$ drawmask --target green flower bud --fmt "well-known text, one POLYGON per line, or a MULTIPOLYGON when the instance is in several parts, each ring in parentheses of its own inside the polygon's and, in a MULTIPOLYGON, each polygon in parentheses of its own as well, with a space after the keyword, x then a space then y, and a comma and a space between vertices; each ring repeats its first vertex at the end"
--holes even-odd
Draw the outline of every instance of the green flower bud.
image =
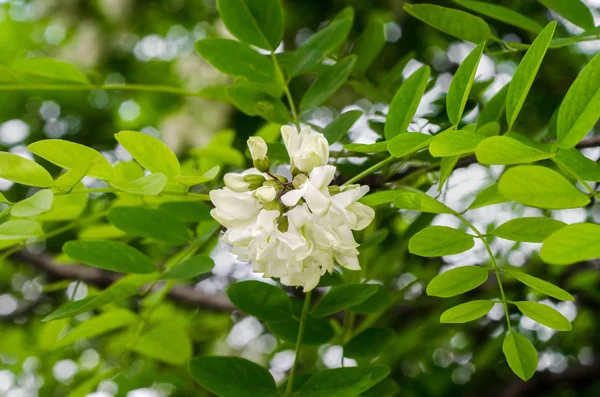
POLYGON ((271 211, 272 210, 276 210, 280 212, 281 213, 283 213, 283 208, 281 204, 276 200, 274 200, 272 201, 267 203, 263 205, 263 209, 271 211))
POLYGON ((302 185, 308 181, 308 177, 304 174, 299 174, 293 177, 293 186, 295 189, 299 189, 302 185))
POLYGON ((278 230, 282 232, 283 233, 287 232, 289 227, 289 221, 287 217, 283 217, 279 219, 277 226, 278 230))
POLYGON ((244 181, 248 184, 249 188, 249 190, 254 190, 262 186, 266 179, 263 175, 255 174, 249 174, 244 176, 244 181))
POLYGON ((328 192, 329 190, 330 195, 334 195, 340 192, 341 190, 339 186, 335 185, 328 187, 328 192))
POLYGON ((269 161, 268 157, 264 158, 259 160, 255 160, 254 159, 253 164, 256 169, 261 172, 265 172, 269 171, 270 162, 269 161))

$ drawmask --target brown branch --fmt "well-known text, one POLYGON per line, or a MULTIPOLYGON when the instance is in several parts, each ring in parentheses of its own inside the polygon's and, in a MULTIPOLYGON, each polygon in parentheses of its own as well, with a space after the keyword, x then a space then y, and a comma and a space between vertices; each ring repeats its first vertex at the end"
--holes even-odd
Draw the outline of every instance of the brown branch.
MULTIPOLYGON (((83 265, 59 264, 49 255, 34 253, 23 250, 11 256, 14 260, 33 265, 46 273, 51 277, 57 279, 65 279, 80 280, 89 284, 104 288, 109 286, 122 276, 117 273, 111 272, 83 265)), ((169 297, 175 301, 188 305, 216 311, 230 311, 234 310, 234 306, 224 294, 210 295, 202 291, 191 286, 177 285, 170 290, 169 297)))

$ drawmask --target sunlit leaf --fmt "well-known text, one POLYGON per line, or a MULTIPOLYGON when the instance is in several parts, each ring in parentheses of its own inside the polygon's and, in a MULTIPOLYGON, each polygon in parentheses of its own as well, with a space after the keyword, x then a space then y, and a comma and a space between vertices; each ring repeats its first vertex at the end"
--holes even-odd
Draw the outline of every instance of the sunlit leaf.
POLYGON ((416 112, 418 106, 426 88, 430 73, 430 68, 427 66, 422 66, 408 78, 404 82, 395 95, 390 106, 384 129, 386 139, 390 140, 400 134, 405 133, 416 112))
POLYGON ((259 90, 249 87, 236 86, 227 88, 227 95, 230 101, 245 114, 252 116, 260 116, 268 121, 281 124, 286 124, 290 119, 288 110, 281 100, 259 90))
POLYGON ((502 348, 503 352, 512 371, 523 380, 526 381, 534 375, 538 364, 538 358, 536 349, 530 341, 522 335, 511 329, 504 339, 502 348))
POLYGON ((515 271, 508 272, 519 281, 524 284, 536 290, 554 298, 565 301, 573 301, 574 297, 568 292, 563 289, 548 282, 539 278, 521 272, 515 271))
POLYGON ((0 178, 6 179, 18 183, 31 186, 42 187, 51 187, 54 183, 54 182, 50 174, 44 168, 33 161, 12 153, 4 152, 0 152, 0 178))
POLYGON ((531 45, 521 61, 510 83, 506 100, 506 111, 509 131, 515 122, 523 105, 543 60, 545 54, 552 39, 557 23, 558 22, 554 21, 548 24, 531 45))
POLYGON ((425 148, 430 144, 434 137, 429 135, 417 132, 407 132, 398 135, 387 143, 387 148, 392 155, 393 156, 399 158, 425 148))
POLYGON ((487 165, 497 164, 502 165, 507 165, 529 163, 551 158, 555 154, 545 152, 536 148, 529 146, 513 138, 506 136, 494 136, 485 139, 478 144, 475 150, 476 157, 479 163, 487 165))
POLYGON ((363 153, 377 153, 384 152, 388 150, 388 141, 382 141, 371 144, 348 144, 344 145, 344 149, 352 152, 363 153))
POLYGON ((539 166, 517 166, 506 171, 502 176, 499 182, 499 192, 506 198, 528 206, 551 209, 561 209, 582 207, 586 205, 590 202, 590 198, 580 191, 561 175, 557 172, 545 167, 539 166))
POLYGON ((112 183, 113 186, 127 193, 143 195, 156 196, 162 192, 167 184, 167 177, 161 173, 154 173, 129 182, 116 181, 112 183))
POLYGON ((472 321, 486 315, 494 306, 494 302, 487 300, 476 300, 463 303, 444 311, 440 317, 440 323, 464 323, 472 321))
POLYGON ((37 215, 49 211, 52 207, 54 197, 54 193, 48 189, 44 189, 37 192, 32 196, 13 205, 11 209, 11 215, 17 217, 28 217, 37 215))
POLYGON ((186 330, 177 325, 166 322, 162 322, 151 328, 145 333, 140 336, 130 348, 136 352, 143 355, 162 362, 173 365, 182 365, 189 361, 192 355, 192 342, 186 330))
POLYGON ((429 146, 429 150, 432 156, 439 157, 459 155, 471 152, 473 152, 477 146, 485 137, 477 133, 466 130, 448 130, 436 135, 431 142, 429 146))
POLYGON ((560 331, 570 331, 572 328, 571 324, 568 319, 555 309, 547 305, 540 303, 529 301, 514 302, 521 312, 533 320, 550 328, 560 331))
POLYGON ((14 70, 22 73, 35 75, 57 80, 67 81, 82 84, 90 84, 90 82, 85 74, 71 64, 56 59, 39 57, 37 58, 27 58, 18 60, 13 63, 12 67, 14 70))
POLYGON ((205 183, 212 180, 219 174, 220 170, 220 166, 214 166, 207 171, 201 175, 178 175, 174 177, 175 180, 187 186, 192 186, 205 183))
POLYGON ((423 192, 416 189, 406 188, 395 190, 397 193, 393 200, 394 206, 401 209, 405 209, 431 213, 446 213, 451 214, 455 212, 452 209, 423 192))
POLYGON ((228 30, 237 38, 249 44, 268 50, 275 50, 278 46, 282 39, 283 33, 283 12, 280 0, 218 0, 217 5, 220 16, 228 30))
POLYGON ((451 82, 446 99, 446 107, 449 121, 457 127, 462 118, 463 112, 470 94, 473 83, 482 54, 486 44, 483 42, 473 49, 469 55, 462 61, 451 82))
POLYGON ((150 172, 155 173, 161 173, 170 178, 180 174, 181 169, 177 157, 168 146, 158 139, 146 134, 135 131, 122 131, 114 135, 116 140, 126 149, 137 162, 150 172))
POLYGON ((484 20, 471 14, 459 10, 428 4, 411 4, 405 3, 403 9, 412 16, 454 37, 477 44, 481 43, 488 39, 492 36, 489 26, 484 20))
POLYGON ((426 289, 427 295, 446 298, 461 294, 471 290, 479 286, 487 281, 489 269, 476 266, 463 266, 448 270, 440 274, 431 280, 426 289))
POLYGON ((161 279, 183 281, 211 271, 215 265, 213 260, 209 256, 203 255, 197 255, 187 259, 167 270, 161 277, 161 279))
POLYGON ((579 74, 565 96, 559 110, 557 122, 557 135, 559 147, 567 149, 574 147, 592 128, 595 124, 600 116, 597 110, 600 106, 600 53, 595 55, 592 59, 579 74))
POLYGON ((587 181, 600 182, 600 164, 596 161, 594 161, 584 155, 578 150, 574 148, 571 149, 559 150, 552 159, 560 167, 575 175, 583 180, 587 181))
POLYGON ((9 241, 19 241, 39 237, 43 235, 43 231, 38 223, 30 220, 10 220, 0 224, 0 242, 9 241))
POLYGON ((557 230, 544 240, 540 253, 543 260, 549 264, 560 265, 566 265, 582 261, 594 259, 600 257, 600 225, 589 223, 583 223, 579 224, 569 225, 557 230))
POLYGON ((118 228, 131 235, 144 237, 179 245, 185 244, 189 240, 190 236, 185 224, 180 220, 167 212, 158 209, 137 207, 124 207, 118 206, 110 209, 108 216, 109 221, 118 228))
POLYGON ((495 4, 478 1, 462 0, 454 0, 454 2, 472 11, 474 11, 483 15, 520 28, 536 34, 540 32, 544 28, 535 21, 519 13, 507 8, 495 4))
POLYGON ((565 223, 551 218, 543 217, 525 217, 511 220, 501 225, 493 231, 493 234, 502 238, 515 241, 532 242, 541 242, 547 237, 555 231, 565 226, 565 223))
POLYGON ((113 331, 124 327, 133 324, 138 321, 138 316, 129 310, 123 309, 117 309, 99 315, 80 323, 61 339, 58 342, 55 346, 57 348, 71 345, 83 339, 90 339, 113 331))
POLYGON ((507 202, 505 201, 509 201, 501 195, 498 189, 498 185, 499 184, 495 183, 480 191, 477 195, 474 200, 468 208, 469 210, 483 207, 487 206, 507 202))

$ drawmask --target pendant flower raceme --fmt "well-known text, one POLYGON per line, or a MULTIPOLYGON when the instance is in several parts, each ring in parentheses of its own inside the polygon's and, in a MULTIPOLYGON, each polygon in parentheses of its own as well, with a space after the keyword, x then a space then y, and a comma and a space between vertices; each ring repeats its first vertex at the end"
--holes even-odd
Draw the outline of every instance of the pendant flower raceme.
POLYGON ((281 131, 290 159, 290 168, 294 176, 292 180, 269 172, 269 160, 267 156, 267 144, 260 137, 250 137, 248 144, 255 168, 239 173, 229 173, 224 176, 225 188, 209 192, 215 207, 210 214, 227 229, 222 240, 232 246, 231 251, 241 260, 251 262, 254 271, 261 273, 266 277, 279 278, 284 285, 301 286, 307 292, 317 286, 322 275, 333 271, 335 264, 351 270, 359 270, 358 247, 352 232, 366 228, 374 218, 374 210, 358 202, 369 190, 368 186, 331 186, 337 167, 328 164, 329 146, 324 136, 306 127, 299 133, 293 127, 283 126, 281 131))

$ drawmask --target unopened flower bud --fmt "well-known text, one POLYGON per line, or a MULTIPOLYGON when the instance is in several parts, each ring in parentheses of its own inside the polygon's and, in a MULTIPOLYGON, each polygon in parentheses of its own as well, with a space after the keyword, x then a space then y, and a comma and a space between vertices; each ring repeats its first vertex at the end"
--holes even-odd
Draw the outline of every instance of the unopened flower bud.
POLYGON ((265 181, 266 180, 264 176, 259 174, 249 174, 244 176, 244 181, 248 183, 249 185, 249 190, 254 190, 262 186, 265 181))
POLYGON ((272 201, 276 198, 277 194, 277 193, 276 189, 270 186, 262 186, 255 190, 255 195, 259 200, 262 204, 268 203, 272 201))
POLYGON ((277 192, 281 191, 282 187, 277 181, 273 180, 268 180, 264 182, 263 186, 266 187, 270 187, 274 188, 277 192))
POLYGON ((287 232, 289 228, 289 221, 287 217, 283 217, 279 219, 277 226, 278 230, 283 233, 287 232))
POLYGON ((264 172, 268 171, 269 167, 269 160, 267 155, 268 148, 266 142, 262 138, 253 136, 249 138, 247 142, 253 162, 254 167, 258 169, 259 171, 264 172))
POLYGON ((340 187, 336 185, 332 185, 334 186, 329 186, 328 189, 330 195, 334 195, 340 192, 340 187))
POLYGON ((246 192, 250 190, 250 183, 247 182, 244 175, 237 173, 228 173, 224 175, 224 182, 226 187, 231 190, 238 193, 246 192))
POLYGON ((268 211, 275 210, 276 210, 280 212, 281 213, 283 213, 283 208, 281 204, 276 200, 273 200, 273 201, 265 203, 263 207, 266 210, 270 210, 268 211))
POLYGON ((304 174, 297 174, 293 179, 293 187, 296 189, 298 189, 308 181, 308 177, 304 174))
POLYGON ((281 175, 275 175, 276 178, 283 183, 288 183, 288 179, 285 176, 281 175))

